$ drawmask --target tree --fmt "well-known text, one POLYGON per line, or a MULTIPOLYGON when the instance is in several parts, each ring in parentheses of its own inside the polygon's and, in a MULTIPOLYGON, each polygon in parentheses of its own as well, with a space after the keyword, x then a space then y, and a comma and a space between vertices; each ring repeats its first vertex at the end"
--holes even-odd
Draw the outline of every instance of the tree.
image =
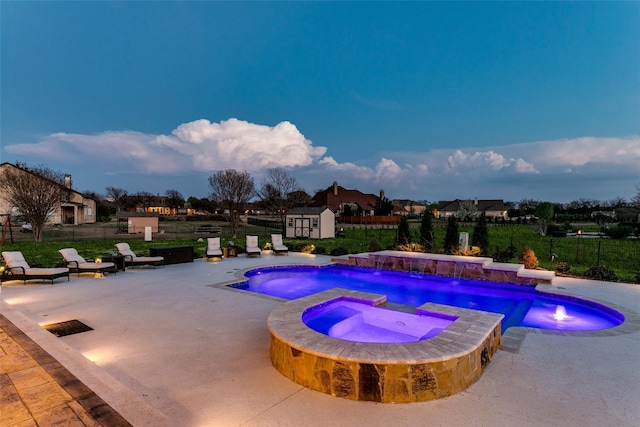
POLYGON ((538 201, 531 199, 523 199, 518 202, 518 209, 520 213, 521 217, 522 216, 529 214, 533 214, 535 211, 538 201))
POLYGON ((485 255, 488 254, 489 248, 489 236, 487 224, 487 217, 483 214, 478 217, 478 218, 474 227, 472 237, 472 246, 476 246, 480 248, 481 254, 485 255))
POLYGON ((393 213, 393 202, 384 196, 383 198, 378 198, 375 204, 374 210, 374 214, 378 216, 387 216, 393 213))
POLYGON ((120 188, 112 187, 106 187, 106 198, 110 200, 116 208, 116 212, 121 211, 125 205, 128 194, 126 190, 120 188))
POLYGON ((434 235, 434 231, 431 213, 425 211, 421 219, 420 232, 420 242, 424 247, 427 252, 432 252, 434 248, 434 242, 435 240, 434 235))
POLYGON ((135 208, 142 207, 146 211, 148 207, 156 206, 158 201, 156 196, 149 192, 144 191, 140 191, 131 195, 127 198, 129 203, 135 208))
POLYGON ((630 206, 636 208, 640 208, 640 184, 638 184, 635 186, 636 190, 636 194, 632 197, 630 202, 630 206))
POLYGON ((540 221, 540 233, 542 236, 546 236, 549 222, 553 219, 554 215, 554 207, 553 203, 549 202, 540 202, 537 206, 535 212, 540 221))
POLYGON ((194 209, 199 212, 203 212, 212 213, 215 211, 215 205, 210 199, 206 198, 197 198, 193 196, 190 196, 187 201, 192 209, 194 209))
POLYGON ((411 237, 409 224, 406 216, 402 216, 398 228, 398 245, 406 245, 411 243, 411 237))
POLYGON ((229 216, 232 229, 232 235, 236 239, 240 216, 245 210, 247 203, 256 195, 254 181, 249 172, 244 171, 240 172, 234 169, 228 169, 223 171, 219 171, 210 176, 208 180, 211 191, 210 196, 211 200, 219 204, 228 211, 229 216))
POLYGON ((288 197, 289 194, 299 189, 297 181, 292 177, 281 167, 268 169, 262 183, 258 194, 264 207, 268 210, 276 213, 282 222, 287 209, 294 207, 292 202, 288 197))
POLYGON ((168 189, 165 194, 167 207, 172 208, 176 208, 176 209, 184 207, 185 200, 182 195, 179 191, 172 189, 168 189))
POLYGON ((44 224, 55 214, 61 202, 68 201, 70 196, 70 189, 65 186, 65 174, 55 171, 43 165, 30 167, 22 163, 17 163, 15 167, 6 167, 0 174, 0 186, 9 205, 18 210, 24 215, 32 227, 35 242, 42 242, 44 224))
POLYGON ((449 216, 447 219, 447 224, 445 237, 444 246, 445 253, 449 254, 453 254, 457 250, 459 245, 458 224, 455 216, 449 216))
POLYGON ((312 198, 310 195, 303 190, 299 189, 291 192, 287 195, 287 199, 288 199, 291 207, 305 207, 311 202, 312 198))
POLYGON ((462 220, 470 220, 476 217, 478 209, 477 205, 471 200, 464 200, 459 203, 459 207, 456 216, 462 220))
POLYGON ((83 192, 84 196, 96 200, 96 221, 107 222, 110 220, 110 206, 105 197, 96 192, 90 191, 83 192))

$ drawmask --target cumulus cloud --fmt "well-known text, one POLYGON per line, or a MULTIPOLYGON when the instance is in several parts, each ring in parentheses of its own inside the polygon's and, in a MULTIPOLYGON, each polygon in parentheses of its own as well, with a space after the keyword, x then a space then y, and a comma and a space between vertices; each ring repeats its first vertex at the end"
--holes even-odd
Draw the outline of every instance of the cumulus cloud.
POLYGON ((318 163, 320 165, 325 166, 328 170, 333 171, 341 172, 349 174, 351 177, 364 180, 371 180, 375 176, 374 172, 371 168, 363 166, 359 166, 353 163, 347 162, 342 163, 338 163, 332 156, 328 156, 321 159, 318 163))
POLYGON ((181 125, 172 132, 176 139, 166 141, 179 151, 187 153, 193 157, 195 166, 204 170, 213 170, 225 168, 245 169, 251 171, 274 167, 299 167, 309 165, 326 153, 326 147, 314 147, 291 122, 285 121, 273 127, 255 124, 235 119, 213 123, 202 119, 181 125))
POLYGON ((503 169, 512 167, 516 172, 523 173, 536 173, 538 172, 532 164, 520 158, 518 159, 508 158, 503 155, 492 150, 486 151, 476 151, 468 154, 456 149, 455 152, 447 158, 447 171, 457 174, 463 174, 470 171, 487 170, 499 171, 503 169))
POLYGON ((179 125, 170 135, 152 135, 135 132, 107 132, 91 135, 60 133, 52 134, 36 144, 16 144, 5 147, 9 153, 59 159, 80 160, 89 157, 105 160, 120 160, 120 166, 146 172, 170 173, 184 170, 209 171, 231 168, 252 171, 273 167, 298 167, 307 166, 318 160, 326 151, 326 147, 314 146, 292 123, 285 121, 273 127, 255 124, 233 118, 216 124, 204 119, 179 125))
MULTIPOLYGON (((40 162, 64 164, 63 169, 74 174, 85 167, 91 176, 111 174, 110 181, 127 173, 147 174, 137 178, 136 182, 148 177, 145 188, 156 185, 161 187, 153 191, 162 191, 172 187, 181 174, 184 182, 206 181, 203 177, 216 170, 232 168, 258 174, 270 167, 286 167, 308 191, 327 186, 335 179, 345 186, 372 193, 383 187, 390 196, 432 200, 459 197, 505 198, 544 197, 543 193, 568 188, 579 197, 603 198, 612 197, 611 188, 633 191, 640 175, 640 137, 612 138, 589 137, 476 148, 462 148, 427 150, 420 152, 402 152, 370 153, 370 157, 357 162, 341 161, 327 154, 327 147, 313 145, 292 123, 284 121, 274 126, 260 125, 232 118, 218 123, 203 119, 182 124, 170 133, 157 135, 130 131, 115 131, 89 135, 65 133, 50 134, 33 144, 14 144, 3 147, 6 153, 35 158, 40 162), (173 174, 174 179, 161 183, 166 174, 173 174)), ((93 188, 112 184, 100 183, 93 188)))
POLYGON ((640 169, 640 136, 631 136, 624 138, 598 137, 589 137, 536 142, 506 146, 504 150, 527 152, 526 157, 536 164, 540 164, 549 167, 559 166, 565 169, 593 164, 616 165, 629 165, 636 170, 640 169))
POLYGON ((376 179, 378 183, 383 182, 388 182, 396 184, 402 179, 405 173, 393 160, 382 158, 378 164, 376 165, 375 172, 376 179))

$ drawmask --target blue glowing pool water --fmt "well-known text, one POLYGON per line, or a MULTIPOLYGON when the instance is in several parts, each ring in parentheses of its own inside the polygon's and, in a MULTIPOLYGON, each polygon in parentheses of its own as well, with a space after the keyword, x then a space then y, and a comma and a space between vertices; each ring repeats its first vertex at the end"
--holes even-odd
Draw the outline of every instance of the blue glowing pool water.
POLYGON ((416 307, 428 302, 504 314, 502 332, 513 325, 555 330, 579 330, 583 331, 604 329, 620 325, 625 319, 621 313, 600 304, 582 299, 539 292, 527 286, 414 274, 336 265, 320 267, 308 266, 271 267, 252 270, 246 273, 247 282, 235 285, 235 288, 291 300, 334 288, 343 288, 386 295, 388 302, 408 305, 416 307))
POLYGON ((348 341, 378 343, 391 343, 414 342, 431 338, 437 335, 450 325, 456 318, 455 316, 424 314, 418 315, 384 309, 360 302, 342 298, 337 299, 317 306, 310 307, 303 313, 302 320, 307 326, 316 331, 332 337, 348 341))

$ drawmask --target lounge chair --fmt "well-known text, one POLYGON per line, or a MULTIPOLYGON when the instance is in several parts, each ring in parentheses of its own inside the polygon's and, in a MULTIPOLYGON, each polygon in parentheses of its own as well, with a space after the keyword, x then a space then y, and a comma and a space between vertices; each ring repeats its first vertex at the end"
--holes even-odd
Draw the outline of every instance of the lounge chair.
POLYGON ((76 249, 72 248, 65 248, 58 251, 61 254, 71 273, 77 273, 78 278, 82 272, 99 273, 103 275, 107 272, 111 272, 116 273, 116 267, 114 263, 110 262, 98 263, 91 260, 87 260, 79 255, 76 249))
POLYGON ((288 255, 288 247, 283 244, 282 235, 280 234, 273 234, 271 235, 272 245, 272 249, 275 254, 284 253, 288 255))
POLYGON ((261 250, 259 246, 258 237, 259 236, 253 236, 247 235, 246 238, 246 250, 247 256, 251 256, 256 255, 261 256, 261 250))
POLYGON ((220 258, 224 255, 220 245, 220 237, 214 237, 212 238, 207 238, 207 245, 206 254, 207 258, 220 257, 220 258))
POLYGON ((29 280, 50 280, 52 285, 54 280, 61 277, 66 277, 69 281, 69 268, 31 268, 24 258, 21 252, 17 251, 5 251, 1 253, 7 268, 0 277, 0 282, 15 280, 23 280, 24 284, 29 280))
POLYGON ((124 258, 125 266, 143 266, 147 265, 155 267, 164 264, 164 257, 160 256, 137 256, 130 248, 129 243, 119 243, 115 245, 118 251, 124 258))

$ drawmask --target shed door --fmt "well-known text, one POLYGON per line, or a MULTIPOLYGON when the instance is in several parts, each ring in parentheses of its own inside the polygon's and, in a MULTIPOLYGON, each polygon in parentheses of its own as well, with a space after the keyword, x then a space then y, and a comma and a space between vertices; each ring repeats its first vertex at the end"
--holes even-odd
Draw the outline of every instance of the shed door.
POLYGON ((311 222, 310 218, 294 218, 294 237, 298 237, 309 238, 310 234, 311 227, 310 226, 311 222))

